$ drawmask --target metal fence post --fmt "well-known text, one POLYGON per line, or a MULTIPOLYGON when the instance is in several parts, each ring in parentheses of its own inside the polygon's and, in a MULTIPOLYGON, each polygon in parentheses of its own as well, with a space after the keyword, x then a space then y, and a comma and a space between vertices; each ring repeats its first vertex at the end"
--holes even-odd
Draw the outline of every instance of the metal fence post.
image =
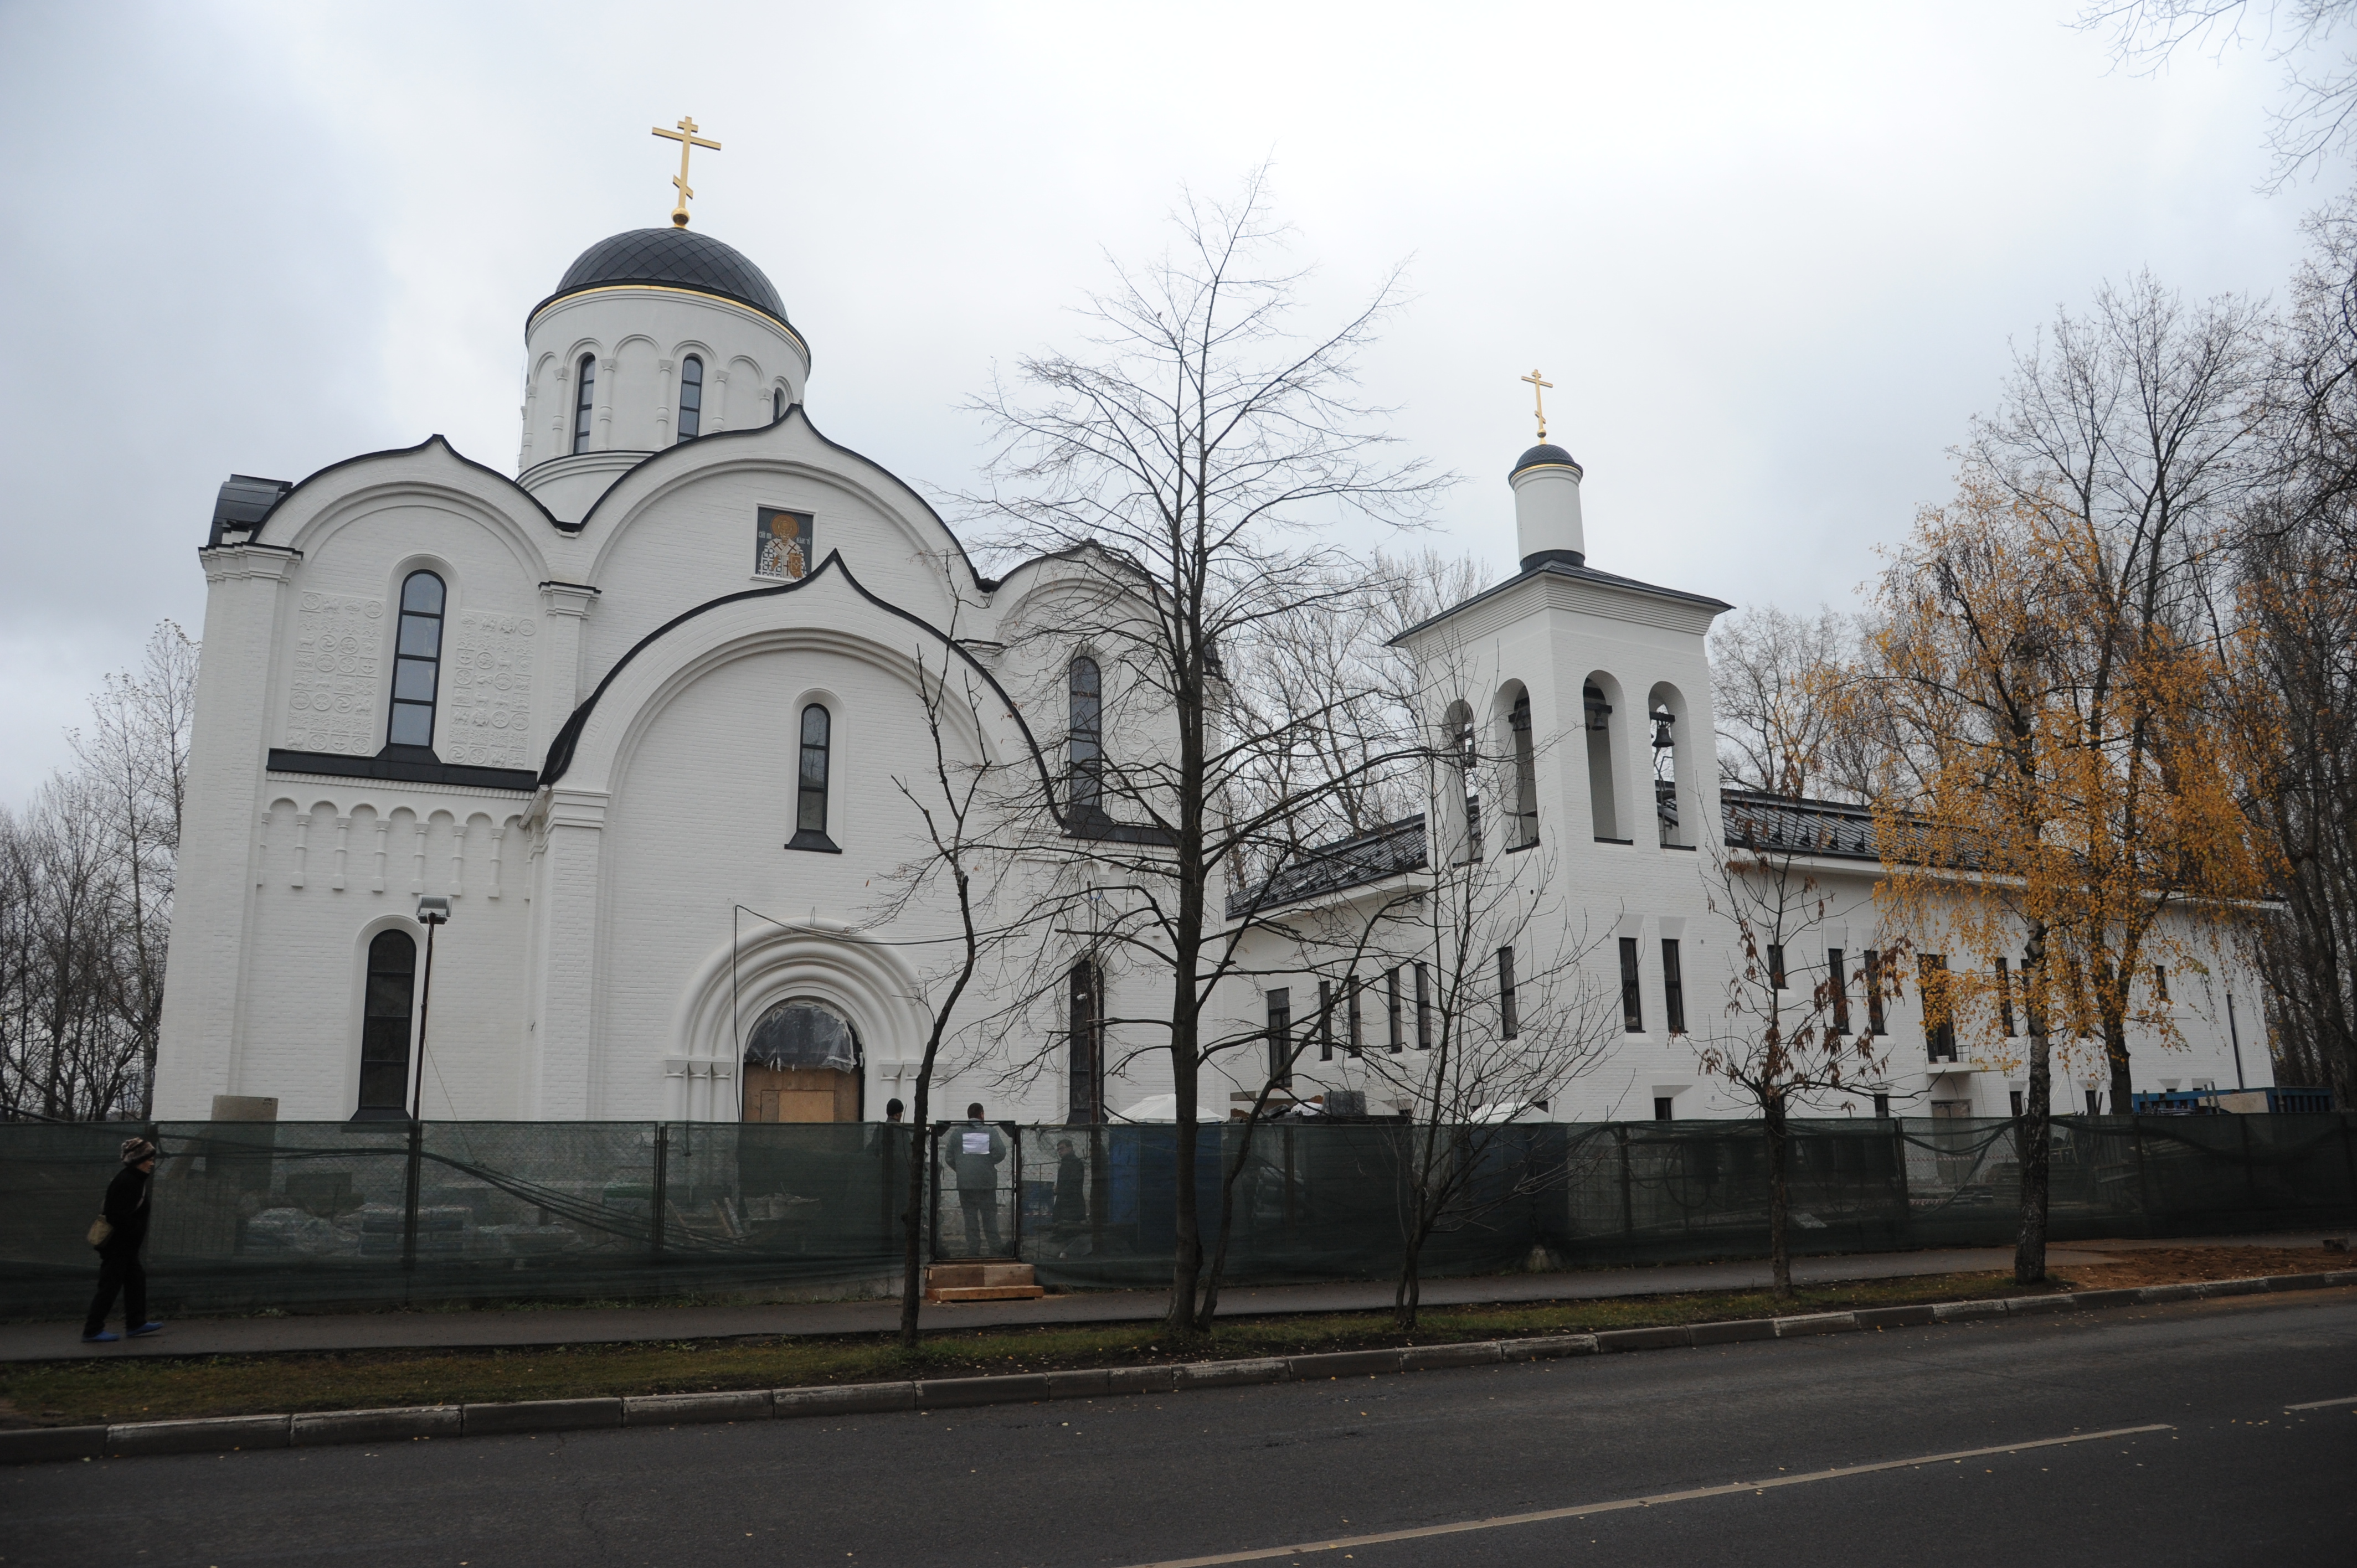
POLYGON ((423 1122, 414 1119, 410 1124, 406 1162, 402 1266, 404 1273, 414 1272, 415 1267, 420 1199, 423 1122))
POLYGON ((2133 1149, 2139 1177, 2139 1188, 2145 1232, 2148 1236, 2154 1234, 2156 1214, 2147 1158, 2141 1119, 2132 1114, 2129 1119, 2133 1149))
POLYGON ((1899 1246, 1905 1247, 1911 1230, 1911 1200, 1908 1171, 1908 1145, 1903 1119, 1893 1116, 1894 1177, 1898 1209, 1897 1237, 1899 1246))
POLYGON ((654 1166, 651 1187, 651 1248, 653 1255, 660 1259, 665 1249, 669 1135, 667 1123, 659 1122, 655 1124, 653 1155, 654 1166))
POLYGON ((1625 1122, 1615 1126, 1620 1157, 1620 1181, 1624 1235, 1632 1237, 1634 1232, 1632 1183, 1629 1133, 1625 1122))

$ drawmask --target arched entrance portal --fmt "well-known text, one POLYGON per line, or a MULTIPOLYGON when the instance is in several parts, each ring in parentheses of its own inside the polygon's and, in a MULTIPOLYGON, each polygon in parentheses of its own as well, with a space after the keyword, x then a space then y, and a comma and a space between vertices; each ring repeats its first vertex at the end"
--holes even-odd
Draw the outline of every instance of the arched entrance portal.
POLYGON ((749 1032, 744 1055, 742 1119, 749 1122, 847 1122, 860 1120, 864 1062, 857 1036, 848 1021, 825 1004, 804 998, 780 1002, 764 1012, 749 1032))

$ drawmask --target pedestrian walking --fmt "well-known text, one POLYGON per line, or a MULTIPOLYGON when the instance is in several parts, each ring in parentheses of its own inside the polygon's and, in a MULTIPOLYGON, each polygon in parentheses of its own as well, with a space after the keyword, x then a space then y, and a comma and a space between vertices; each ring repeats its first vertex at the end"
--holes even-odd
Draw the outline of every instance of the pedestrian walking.
POLYGON ((126 1333, 133 1337, 156 1333, 164 1325, 146 1317, 145 1279, 138 1255, 148 1227, 150 1184, 157 1155, 156 1146, 143 1137, 133 1137, 122 1143, 121 1168, 106 1188, 101 1219, 92 1226, 89 1239, 101 1256, 100 1278, 82 1333, 84 1342, 111 1343, 124 1337, 107 1330, 105 1325, 119 1293, 124 1299, 126 1333))
POLYGON ((1004 1249, 999 1231, 996 1168, 1006 1155, 1006 1144, 998 1130, 984 1121, 984 1107, 978 1102, 968 1105, 966 1122, 951 1129, 942 1158, 954 1175, 969 1255, 1003 1256, 1004 1249), (982 1251, 986 1240, 989 1251, 982 1251))

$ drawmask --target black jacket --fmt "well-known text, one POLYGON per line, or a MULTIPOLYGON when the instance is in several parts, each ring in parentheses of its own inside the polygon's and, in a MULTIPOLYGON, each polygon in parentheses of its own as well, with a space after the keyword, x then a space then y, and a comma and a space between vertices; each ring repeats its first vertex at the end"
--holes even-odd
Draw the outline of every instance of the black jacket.
POLYGON ((135 1252, 144 1241, 148 1228, 150 1173, 140 1170, 136 1165, 125 1165, 108 1185, 102 1211, 113 1230, 100 1251, 106 1252, 135 1252))

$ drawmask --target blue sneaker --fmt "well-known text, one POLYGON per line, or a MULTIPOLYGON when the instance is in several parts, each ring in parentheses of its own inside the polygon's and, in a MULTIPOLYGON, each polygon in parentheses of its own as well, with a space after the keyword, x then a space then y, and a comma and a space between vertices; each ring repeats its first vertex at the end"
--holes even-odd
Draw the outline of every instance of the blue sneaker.
POLYGON ((152 1320, 128 1330, 127 1337, 143 1337, 159 1332, 165 1326, 160 1320, 152 1320))
POLYGON ((87 1334, 81 1337, 84 1343, 109 1343, 117 1342, 122 1337, 113 1332, 103 1330, 94 1334, 87 1334))

